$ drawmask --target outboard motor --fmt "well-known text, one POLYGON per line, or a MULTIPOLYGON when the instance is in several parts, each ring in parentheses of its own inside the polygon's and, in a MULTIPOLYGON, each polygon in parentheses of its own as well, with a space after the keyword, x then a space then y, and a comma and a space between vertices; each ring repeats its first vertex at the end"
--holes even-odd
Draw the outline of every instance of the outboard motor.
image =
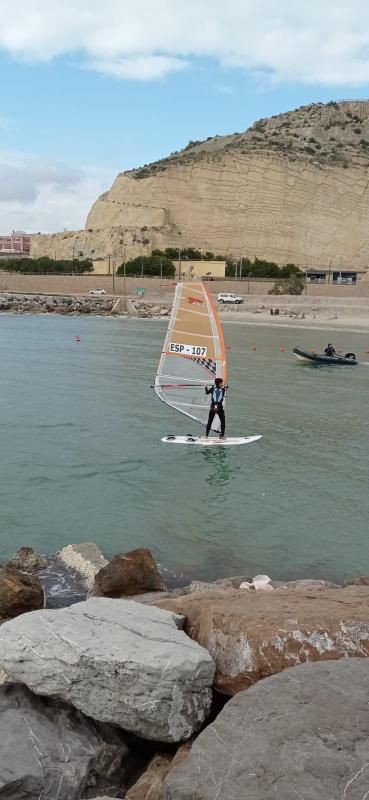
POLYGON ((345 357, 347 359, 356 360, 356 355, 353 353, 349 353, 351 352, 347 353, 346 352, 345 357))

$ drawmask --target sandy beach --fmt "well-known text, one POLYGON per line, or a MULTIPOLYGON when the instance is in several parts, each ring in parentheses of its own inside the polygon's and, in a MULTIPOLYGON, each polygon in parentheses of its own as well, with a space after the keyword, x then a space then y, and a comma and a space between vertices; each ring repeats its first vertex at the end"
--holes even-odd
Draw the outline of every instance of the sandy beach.
POLYGON ((336 298, 282 297, 254 297, 245 299, 243 305, 236 308, 229 306, 220 310, 220 317, 223 323, 232 323, 256 325, 271 327, 296 328, 308 330, 328 330, 347 331, 361 333, 369 330, 369 300, 365 298, 346 298, 338 303, 336 298))

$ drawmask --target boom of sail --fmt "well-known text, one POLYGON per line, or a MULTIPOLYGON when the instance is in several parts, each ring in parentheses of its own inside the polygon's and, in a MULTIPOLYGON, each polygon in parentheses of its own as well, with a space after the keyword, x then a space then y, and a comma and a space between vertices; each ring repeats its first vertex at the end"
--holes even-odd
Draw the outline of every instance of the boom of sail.
MULTIPOLYGON (((222 378, 225 384, 227 376, 226 354, 222 330, 213 300, 205 285, 199 282, 177 283, 172 312, 162 354, 160 360, 154 386, 156 394, 164 403, 205 426, 208 418, 210 399, 205 393, 205 386, 211 385, 216 377, 222 378)), ((219 420, 216 414, 212 428, 219 431, 219 420)))

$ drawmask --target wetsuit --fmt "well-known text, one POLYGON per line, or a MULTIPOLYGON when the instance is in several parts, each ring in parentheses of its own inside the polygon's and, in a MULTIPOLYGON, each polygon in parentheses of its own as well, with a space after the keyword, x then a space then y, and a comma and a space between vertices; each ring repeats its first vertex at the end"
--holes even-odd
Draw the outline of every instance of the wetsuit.
POLYGON ((217 413, 221 424, 221 437, 224 437, 225 427, 225 414, 223 404, 226 394, 226 387, 220 388, 213 385, 211 388, 205 387, 205 391, 207 395, 211 394, 211 402, 208 420, 206 430, 206 436, 208 436, 215 416, 217 413))
POLYGON ((332 357, 336 355, 336 352, 333 346, 327 346, 324 352, 325 356, 330 357, 332 357))

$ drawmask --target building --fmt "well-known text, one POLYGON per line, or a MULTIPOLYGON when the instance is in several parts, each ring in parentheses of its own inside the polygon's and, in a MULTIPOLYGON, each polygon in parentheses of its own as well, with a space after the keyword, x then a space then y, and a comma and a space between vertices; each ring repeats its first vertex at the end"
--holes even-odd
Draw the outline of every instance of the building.
POLYGON ((365 275, 367 270, 365 268, 352 270, 347 270, 333 266, 326 268, 306 268, 304 271, 307 283, 333 285, 354 285, 365 275))
POLYGON ((9 235, 0 235, 0 257, 29 257, 31 248, 31 236, 21 231, 14 231, 9 235))

